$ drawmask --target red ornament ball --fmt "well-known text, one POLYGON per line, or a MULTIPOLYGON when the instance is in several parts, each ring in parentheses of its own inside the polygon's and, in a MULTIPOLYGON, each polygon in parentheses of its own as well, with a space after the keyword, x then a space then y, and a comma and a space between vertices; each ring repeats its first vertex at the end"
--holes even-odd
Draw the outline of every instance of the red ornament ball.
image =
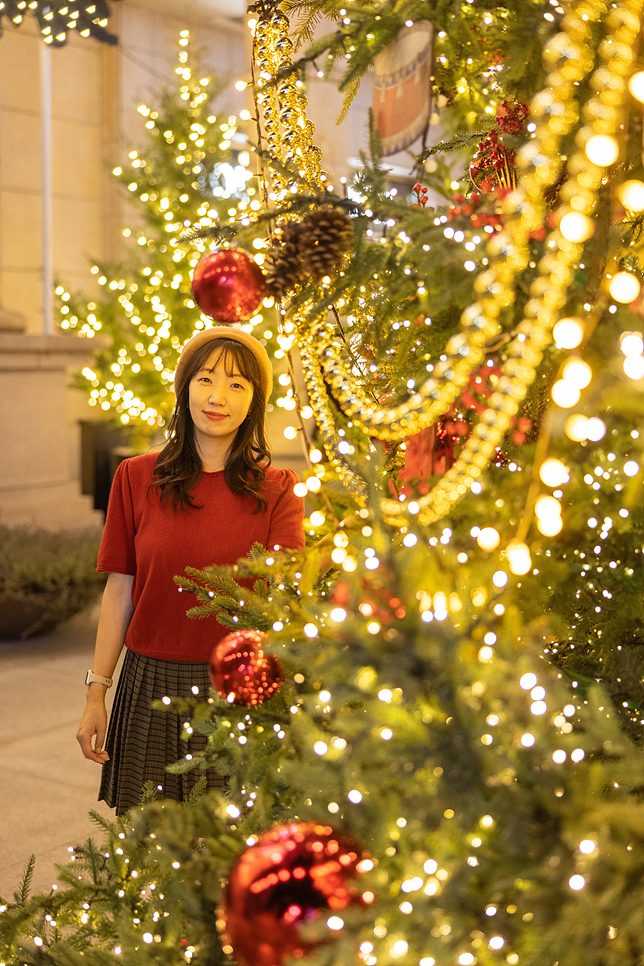
POLYGON ((258 842, 243 853, 232 868, 225 893, 222 914, 226 942, 232 947, 232 955, 240 966, 279 966, 291 956, 300 958, 322 943, 326 943, 334 936, 330 930, 318 941, 305 941, 300 935, 297 925, 319 919, 322 910, 340 911, 348 906, 373 901, 373 893, 361 894, 350 882, 362 871, 361 862, 369 857, 352 839, 326 826, 310 823, 293 823, 276 827, 260 836, 258 842))
POLYGON ((241 249, 226 249, 209 253, 200 260, 195 268, 192 283, 192 292, 194 300, 203 313, 219 323, 229 324, 244 321, 252 316, 261 304, 265 289, 265 280, 261 269, 248 253, 241 249))
POLYGON ((212 682, 218 693, 230 703, 251 707, 264 703, 278 691, 284 679, 284 673, 279 661, 274 655, 265 653, 261 646, 267 639, 267 635, 257 630, 239 630, 228 635, 214 648, 210 666, 212 682))

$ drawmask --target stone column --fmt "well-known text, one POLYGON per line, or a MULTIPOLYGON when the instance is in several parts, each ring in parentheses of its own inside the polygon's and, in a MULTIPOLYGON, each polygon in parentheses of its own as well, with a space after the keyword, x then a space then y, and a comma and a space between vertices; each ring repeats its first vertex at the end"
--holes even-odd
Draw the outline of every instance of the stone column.
POLYGON ((102 514, 94 510, 92 498, 81 494, 80 475, 80 428, 70 411, 72 393, 69 388, 72 370, 78 371, 89 360, 96 345, 74 336, 32 335, 15 330, 20 320, 7 312, 0 314, 0 506, 0 524, 8 526, 30 526, 51 529, 70 529, 102 526, 102 514))

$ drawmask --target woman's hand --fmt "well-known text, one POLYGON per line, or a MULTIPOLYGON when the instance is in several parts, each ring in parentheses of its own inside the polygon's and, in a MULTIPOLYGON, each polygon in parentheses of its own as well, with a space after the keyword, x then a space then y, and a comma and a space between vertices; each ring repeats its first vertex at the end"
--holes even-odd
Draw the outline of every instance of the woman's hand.
POLYGON ((88 686, 86 707, 76 735, 84 757, 103 765, 109 759, 109 755, 103 748, 107 724, 107 715, 105 705, 105 687, 98 683, 93 683, 88 686))
MULTIPOLYGON (((110 572, 102 600, 92 670, 97 674, 111 679, 123 646, 125 635, 133 613, 133 606, 131 597, 133 576, 110 572)), ((102 765, 109 760, 109 755, 103 749, 106 734, 107 718, 105 703, 106 686, 94 680, 87 688, 86 708, 76 735, 84 757, 102 765)))

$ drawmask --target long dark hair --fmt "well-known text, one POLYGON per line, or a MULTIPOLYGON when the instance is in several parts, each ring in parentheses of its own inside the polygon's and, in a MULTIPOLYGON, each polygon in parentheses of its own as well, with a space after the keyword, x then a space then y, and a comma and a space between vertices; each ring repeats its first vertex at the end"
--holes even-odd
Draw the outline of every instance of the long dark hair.
POLYGON ((265 471, 271 460, 264 427, 264 415, 267 401, 265 387, 259 363, 250 349, 236 340, 216 338, 197 349, 189 360, 176 387, 177 402, 167 430, 168 442, 158 457, 152 487, 159 488, 162 506, 170 501, 175 509, 199 508, 191 496, 191 491, 202 478, 203 468, 196 444, 193 424, 189 407, 189 385, 196 373, 205 367, 213 352, 220 351, 215 363, 223 362, 225 372, 229 376, 238 368, 239 373, 252 384, 254 392, 248 415, 239 427, 227 455, 224 470, 226 484, 231 491, 253 495, 257 501, 256 513, 266 508, 267 502, 260 491, 266 475, 265 471))

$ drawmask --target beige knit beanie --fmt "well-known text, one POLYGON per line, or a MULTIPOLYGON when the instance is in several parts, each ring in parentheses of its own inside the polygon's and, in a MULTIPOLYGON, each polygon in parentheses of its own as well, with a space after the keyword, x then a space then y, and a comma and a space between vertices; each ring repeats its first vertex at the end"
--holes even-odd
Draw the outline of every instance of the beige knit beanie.
POLYGON ((199 332, 190 339, 184 346, 176 368, 174 383, 175 392, 181 376, 190 359, 197 350, 209 342, 218 339, 227 339, 239 342, 251 351, 258 363, 262 373, 267 401, 270 396, 273 386, 273 376, 272 365, 264 346, 253 336, 239 329, 225 325, 212 327, 199 332))

